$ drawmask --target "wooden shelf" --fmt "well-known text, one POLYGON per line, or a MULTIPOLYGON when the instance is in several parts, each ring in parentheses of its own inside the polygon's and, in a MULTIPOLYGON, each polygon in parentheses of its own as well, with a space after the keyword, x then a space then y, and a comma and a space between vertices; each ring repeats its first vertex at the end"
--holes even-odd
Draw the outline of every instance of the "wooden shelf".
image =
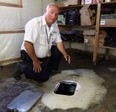
POLYGON ((67 10, 76 8, 80 8, 84 5, 70 5, 68 6, 60 7, 60 10, 67 10))
POLYGON ((62 24, 58 24, 58 26, 61 26, 70 27, 74 25, 68 25, 62 24))
MULTIPOLYGON (((66 10, 67 9, 68 10, 72 8, 81 8, 85 5, 88 5, 88 4, 84 4, 84 5, 72 5, 61 7, 59 8, 62 10, 66 10)), ((109 6, 107 7, 111 6, 114 6, 115 8, 116 2, 116 1, 111 1, 113 2, 103 2, 100 4, 104 7, 109 6)), ((93 4, 89 4, 90 6, 97 6, 98 4, 99 3, 95 3, 93 4)))
POLYGON ((101 48, 105 48, 109 49, 116 50, 116 48, 114 47, 102 46, 98 46, 101 48))
POLYGON ((76 42, 76 43, 87 46, 92 46, 93 47, 95 45, 87 43, 82 43, 76 42))
POLYGON ((116 27, 116 26, 112 26, 104 25, 100 25, 101 28, 112 27, 116 27))
MULTIPOLYGON (((70 42, 72 43, 76 43, 87 46, 92 46, 93 47, 95 45, 88 43, 81 43, 74 41, 70 42)), ((115 47, 103 46, 98 46, 98 48, 102 48, 106 49, 107 47, 107 49, 116 50, 116 48, 115 47)))
POLYGON ((14 30, 10 31, 0 31, 0 34, 9 34, 18 33, 22 33, 26 32, 22 29, 18 30, 14 30))
POLYGON ((113 2, 105 2, 101 3, 102 7, 103 8, 107 8, 112 7, 110 8, 115 7, 116 7, 116 2, 115 1, 113 2))
POLYGON ((78 25, 70 25, 58 24, 59 27, 72 27, 74 28, 72 29, 77 28, 90 29, 95 29, 95 25, 88 25, 84 26, 78 25))
MULTIPOLYGON (((113 2, 106 2, 100 3, 100 2, 96 4, 90 4, 90 7, 93 8, 97 9, 96 21, 96 25, 85 26, 77 25, 65 25, 61 24, 58 26, 65 28, 63 27, 68 28, 72 29, 70 30, 80 29, 78 30, 83 29, 94 29, 96 30, 95 39, 94 37, 95 43, 96 44, 82 43, 77 43, 79 44, 93 47, 93 61, 95 65, 97 61, 97 56, 98 52, 97 52, 99 48, 107 49, 105 50, 108 51, 111 49, 112 50, 116 50, 116 49, 115 47, 101 46, 100 46, 97 44, 98 42, 99 37, 100 29, 105 28, 116 27, 115 25, 113 26, 104 25, 100 25, 101 16, 102 12, 104 15, 105 13, 108 14, 111 12, 107 13, 108 12, 103 13, 104 8, 105 10, 107 9, 111 11, 113 12, 111 13, 116 13, 115 10, 116 12, 116 1, 113 2)), ((66 13, 64 12, 71 9, 75 9, 75 8, 79 10, 85 5, 72 5, 70 6, 64 7, 60 7, 61 13, 66 13)), ((107 54, 110 52, 105 53, 107 54)))

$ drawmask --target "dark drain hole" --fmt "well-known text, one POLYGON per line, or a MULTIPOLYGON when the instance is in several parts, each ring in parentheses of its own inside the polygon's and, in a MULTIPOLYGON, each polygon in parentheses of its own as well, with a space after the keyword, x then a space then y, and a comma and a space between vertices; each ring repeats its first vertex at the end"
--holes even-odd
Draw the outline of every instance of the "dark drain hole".
POLYGON ((76 88, 76 83, 72 82, 67 82, 61 81, 63 82, 58 83, 54 91, 54 93, 64 95, 74 95, 76 88))

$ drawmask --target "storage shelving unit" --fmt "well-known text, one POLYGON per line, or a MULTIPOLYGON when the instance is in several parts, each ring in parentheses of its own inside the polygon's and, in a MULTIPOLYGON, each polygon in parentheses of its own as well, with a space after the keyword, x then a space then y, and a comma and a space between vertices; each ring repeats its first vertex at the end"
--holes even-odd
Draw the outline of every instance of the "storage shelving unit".
POLYGON ((114 50, 116 50, 116 48, 112 47, 103 46, 99 46, 98 42, 99 36, 100 27, 101 28, 105 27, 103 28, 110 27, 116 27, 116 26, 110 26, 106 25, 102 26, 100 24, 101 17, 100 19, 101 15, 101 9, 109 7, 110 8, 114 10, 116 10, 115 7, 116 9, 116 2, 111 2, 103 3, 99 2, 97 5, 97 12, 96 25, 96 29, 95 42, 93 54, 93 61, 96 65, 97 59, 97 53, 98 55, 97 51, 99 47, 101 48, 105 48, 106 49, 105 58, 108 58, 109 57, 109 53, 111 49, 114 50))
MULTIPOLYGON (((95 36, 95 40, 94 44, 86 44, 82 43, 82 45, 86 45, 93 46, 93 62, 96 66, 97 61, 98 51, 99 47, 100 48, 106 49, 105 57, 108 58, 110 50, 116 50, 116 49, 115 47, 101 46, 100 46, 98 42, 99 36, 99 32, 101 28, 114 27, 116 27, 116 26, 110 26, 106 25, 102 26, 100 25, 101 15, 101 10, 105 8, 107 8, 107 7, 112 9, 113 13, 116 13, 116 1, 112 2, 106 2, 108 3, 102 2, 104 3, 99 2, 96 4, 90 4, 90 7, 95 7, 97 11, 96 18, 96 23, 97 24, 88 26, 72 25, 60 25, 59 23, 59 28, 62 30, 63 27, 63 30, 70 30, 77 27, 78 29, 78 27, 82 27, 86 29, 86 28, 90 27, 88 28, 95 29, 96 31, 95 36)), ((80 10, 83 6, 84 5, 73 5, 75 6, 61 7, 60 6, 61 13, 65 13, 67 10, 74 9, 80 10)))

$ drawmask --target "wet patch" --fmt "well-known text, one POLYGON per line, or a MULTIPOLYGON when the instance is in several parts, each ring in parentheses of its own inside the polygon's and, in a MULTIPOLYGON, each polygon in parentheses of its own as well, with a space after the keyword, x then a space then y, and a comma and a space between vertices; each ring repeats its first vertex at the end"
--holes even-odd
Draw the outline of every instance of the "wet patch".
POLYGON ((57 109, 55 108, 61 109, 78 108, 85 110, 92 104, 96 104, 103 100, 103 98, 105 95, 107 91, 105 87, 101 84, 104 82, 104 79, 100 77, 94 72, 91 70, 83 69, 79 69, 77 70, 70 70, 62 71, 62 73, 56 75, 51 77, 45 84, 44 82, 44 86, 45 87, 41 88, 44 92, 44 94, 42 98, 42 102, 44 105, 52 110, 53 109, 57 109), (57 84, 58 83, 62 81, 63 80, 72 80, 80 84, 81 86, 81 87, 77 92, 77 89, 73 95, 66 95, 58 94, 54 93, 54 89, 57 84))

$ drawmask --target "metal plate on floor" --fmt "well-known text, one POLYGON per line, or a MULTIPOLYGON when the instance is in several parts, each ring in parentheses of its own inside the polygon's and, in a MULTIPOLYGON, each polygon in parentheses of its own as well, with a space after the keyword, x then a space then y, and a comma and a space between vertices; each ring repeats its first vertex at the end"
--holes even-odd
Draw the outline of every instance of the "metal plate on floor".
POLYGON ((42 92, 27 90, 24 91, 11 102, 7 105, 7 109, 10 111, 15 112, 29 112, 29 111, 34 105, 41 97, 42 96, 42 92))

